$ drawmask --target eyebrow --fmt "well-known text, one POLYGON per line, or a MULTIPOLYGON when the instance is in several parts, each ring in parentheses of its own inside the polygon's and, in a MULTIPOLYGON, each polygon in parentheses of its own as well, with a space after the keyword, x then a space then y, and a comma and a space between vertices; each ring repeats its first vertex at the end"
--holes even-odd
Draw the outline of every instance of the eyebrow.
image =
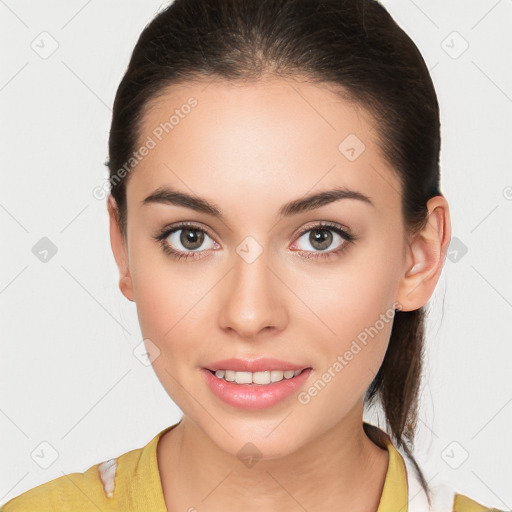
MULTIPOLYGON (((357 191, 351 190, 345 187, 339 187, 334 189, 314 193, 291 201, 282 206, 278 213, 280 218, 287 217, 314 210, 331 203, 344 199, 352 199, 360 201, 375 207, 369 197, 357 191)), ((223 219, 223 214, 219 207, 205 199, 176 190, 168 186, 161 186, 153 192, 142 201, 142 206, 156 203, 173 205, 187 208, 223 219)))

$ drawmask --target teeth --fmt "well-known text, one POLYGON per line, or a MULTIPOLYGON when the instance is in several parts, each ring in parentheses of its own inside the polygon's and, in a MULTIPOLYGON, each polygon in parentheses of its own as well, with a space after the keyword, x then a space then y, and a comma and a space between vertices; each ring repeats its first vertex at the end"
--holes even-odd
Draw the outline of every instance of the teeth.
POLYGON ((289 370, 285 371, 279 370, 273 370, 257 372, 247 372, 243 371, 239 372, 231 370, 216 370, 215 375, 219 378, 223 379, 229 382, 235 382, 238 384, 253 384, 264 385, 280 381, 286 379, 290 379, 300 374, 303 370, 289 370))

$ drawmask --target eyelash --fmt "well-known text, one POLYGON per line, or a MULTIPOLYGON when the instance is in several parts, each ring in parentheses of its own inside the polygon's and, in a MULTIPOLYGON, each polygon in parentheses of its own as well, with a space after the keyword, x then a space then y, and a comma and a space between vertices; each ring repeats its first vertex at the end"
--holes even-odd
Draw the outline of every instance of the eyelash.
MULTIPOLYGON (((344 239, 344 243, 337 249, 324 252, 296 251, 304 257, 308 259, 328 259, 339 256, 358 238, 347 229, 342 229, 339 225, 328 222, 320 222, 302 231, 295 239, 298 239, 308 232, 316 230, 322 230, 333 231, 344 239)), ((175 225, 171 228, 165 228, 153 238, 160 243, 164 253, 177 260, 196 260, 202 258, 201 253, 206 251, 197 251, 183 252, 174 249, 164 240, 175 232, 185 228, 206 233, 210 238, 215 239, 208 230, 191 223, 183 222, 175 225)))

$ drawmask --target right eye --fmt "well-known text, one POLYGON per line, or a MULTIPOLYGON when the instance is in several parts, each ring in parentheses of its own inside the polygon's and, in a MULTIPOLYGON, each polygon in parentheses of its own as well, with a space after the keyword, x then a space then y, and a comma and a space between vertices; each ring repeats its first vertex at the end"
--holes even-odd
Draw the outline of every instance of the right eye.
POLYGON ((154 237, 160 244, 165 253, 178 260, 183 259, 197 259, 201 258, 200 253, 204 252, 208 249, 215 249, 221 247, 212 238, 206 230, 195 225, 186 223, 180 223, 180 224, 165 228, 161 233, 154 237), (207 238, 211 241, 210 247, 208 247, 204 250, 199 250, 207 238))

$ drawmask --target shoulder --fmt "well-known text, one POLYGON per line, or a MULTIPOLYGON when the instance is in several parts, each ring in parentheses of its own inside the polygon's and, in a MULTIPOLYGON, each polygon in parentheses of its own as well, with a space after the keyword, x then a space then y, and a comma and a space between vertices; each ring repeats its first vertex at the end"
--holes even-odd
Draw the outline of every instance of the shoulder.
POLYGON ((31 511, 48 512, 52 511, 57 512, 74 509, 87 511, 92 508, 101 509, 105 498, 100 494, 103 490, 102 483, 99 477, 99 464, 96 464, 83 473, 73 473, 67 474, 37 486, 12 499, 1 508, 1 512, 20 512, 31 511))
MULTIPOLYGON (((451 485, 444 483, 439 483, 435 485, 429 485, 429 495, 431 502, 431 507, 425 506, 425 510, 430 510, 434 512, 510 512, 486 506, 465 494, 461 493, 451 485)), ((414 506, 408 512, 414 512, 414 506)))
POLYGON ((470 498, 467 496, 461 494, 455 493, 454 501, 453 506, 453 512, 505 512, 498 509, 494 508, 487 507, 470 498))
MULTIPOLYGON (((125 453, 116 458, 95 464, 82 473, 77 472, 63 475, 26 491, 0 507, 0 512, 60 512, 76 510, 83 512, 103 510, 122 510, 112 506, 115 481, 116 489, 124 497, 123 501, 129 500, 129 493, 123 492, 125 486, 137 472, 138 462, 145 446, 125 453)), ((116 500, 116 506, 120 502, 116 500)))
MULTIPOLYGON (((438 512, 511 512, 485 506, 466 495, 460 493, 450 485, 444 482, 428 485, 428 497, 422 484, 417 465, 405 450, 395 446, 389 434, 374 426, 365 423, 365 430, 378 445, 388 450, 390 457, 390 461, 384 489, 385 492, 387 480, 393 481, 393 502, 399 500, 408 502, 408 512, 423 512, 427 511, 438 512), (396 489, 401 489, 401 493, 396 489)), ((390 507, 382 507, 383 512, 390 507)))
POLYGON ((409 500, 409 512, 423 512, 427 511, 436 512, 512 512, 486 506, 465 494, 460 493, 450 485, 443 483, 439 483, 435 485, 429 485, 429 491, 430 505, 428 504, 426 496, 423 500, 417 501, 416 499, 419 493, 419 489, 420 485, 417 479, 412 478, 408 475, 410 481, 415 480, 412 486, 412 496, 409 500))

